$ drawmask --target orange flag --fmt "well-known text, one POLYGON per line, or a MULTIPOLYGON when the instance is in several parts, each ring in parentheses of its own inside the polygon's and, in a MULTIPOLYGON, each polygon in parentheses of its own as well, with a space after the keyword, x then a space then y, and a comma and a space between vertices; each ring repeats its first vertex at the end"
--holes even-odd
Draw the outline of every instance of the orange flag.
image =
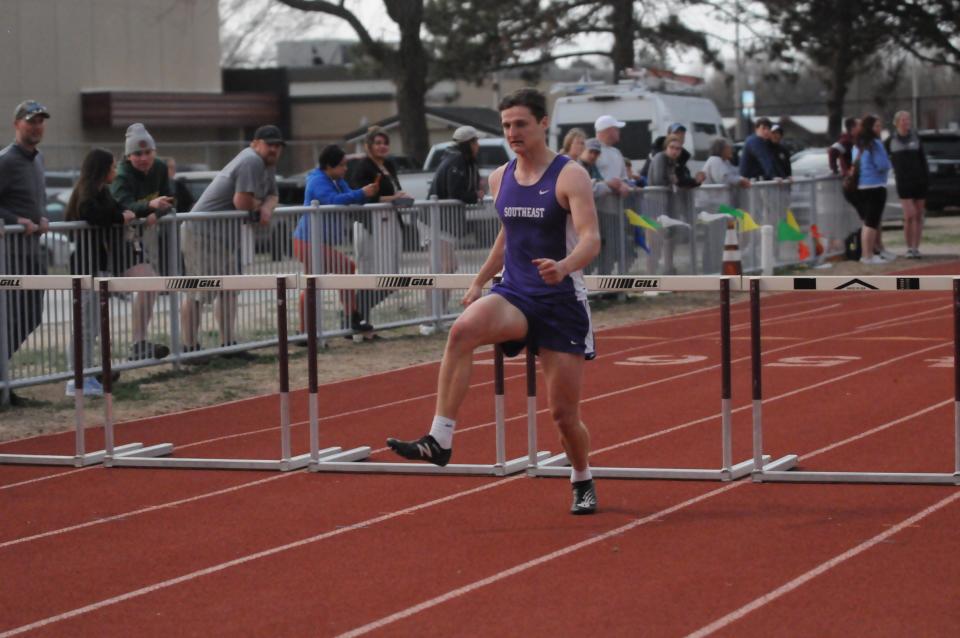
POLYGON ((815 255, 820 256, 824 253, 824 248, 821 241, 822 236, 821 235, 816 224, 812 224, 810 228, 812 237, 813 235, 815 246, 815 255))
POLYGON ((800 261, 806 261, 810 256, 810 251, 805 241, 799 241, 798 244, 798 257, 800 261))

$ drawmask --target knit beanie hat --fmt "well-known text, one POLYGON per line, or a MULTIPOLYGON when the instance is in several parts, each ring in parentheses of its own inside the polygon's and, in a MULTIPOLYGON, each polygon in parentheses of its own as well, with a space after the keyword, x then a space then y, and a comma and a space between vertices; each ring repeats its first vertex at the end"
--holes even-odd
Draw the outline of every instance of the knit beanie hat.
POLYGON ((156 146, 153 138, 148 132, 142 123, 135 123, 130 125, 126 131, 125 144, 125 157, 135 152, 147 150, 155 150, 156 146))

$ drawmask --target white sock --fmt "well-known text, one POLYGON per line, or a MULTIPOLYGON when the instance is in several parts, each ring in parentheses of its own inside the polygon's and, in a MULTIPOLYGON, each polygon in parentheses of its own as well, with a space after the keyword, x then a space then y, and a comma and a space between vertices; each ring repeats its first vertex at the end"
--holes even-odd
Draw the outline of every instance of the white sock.
POLYGON ((442 448, 447 449, 452 448, 452 442, 456 421, 436 414, 433 420, 429 434, 435 439, 442 448))
POLYGON ((580 470, 572 469, 571 474, 571 483, 573 483, 592 479, 592 475, 589 465, 584 470, 580 470))

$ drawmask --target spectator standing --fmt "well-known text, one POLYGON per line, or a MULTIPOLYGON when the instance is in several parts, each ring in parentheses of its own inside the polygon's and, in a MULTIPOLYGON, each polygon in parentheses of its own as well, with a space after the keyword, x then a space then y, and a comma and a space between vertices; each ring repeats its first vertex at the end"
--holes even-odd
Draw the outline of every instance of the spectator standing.
POLYGON ((776 124, 771 127, 769 140, 774 168, 774 177, 789 179, 792 175, 792 169, 790 159, 790 152, 782 143, 784 134, 784 130, 780 124, 776 124))
MULTIPOLYGON (((678 160, 683 150, 682 139, 679 135, 671 134, 666 137, 664 144, 664 150, 656 154, 650 162, 647 187, 667 187, 673 194, 678 186, 679 180, 676 169, 678 160)), ((661 253, 663 257, 663 265, 662 274, 669 275, 676 274, 673 257, 674 242, 677 231, 675 227, 664 226, 659 232, 647 231, 646 240, 651 252, 647 256, 647 271, 652 274, 656 272, 661 253)))
MULTIPOLYGON (((361 204, 375 196, 382 180, 377 178, 360 189, 351 189, 344 178, 347 170, 346 154, 338 145, 330 145, 322 149, 318 159, 318 167, 307 174, 304 202, 304 206, 310 206, 315 201, 321 205, 340 205, 361 204)), ((344 239, 346 222, 344 215, 323 215, 322 236, 320 255, 322 262, 322 273, 354 274, 357 270, 355 262, 335 247, 344 239)), ((300 260, 306 274, 313 274, 311 242, 310 214, 304 214, 300 218, 293 234, 294 253, 300 260)), ((343 313, 342 327, 351 329, 358 334, 370 333, 374 328, 364 320, 358 309, 356 291, 344 289, 339 292, 343 313)), ((299 302, 302 332, 304 313, 304 295, 301 291, 299 302)))
MULTIPOLYGON (((194 206, 193 212, 249 211, 251 218, 264 226, 269 225, 272 214, 278 203, 278 194, 275 171, 285 143, 278 127, 271 125, 258 127, 249 147, 243 150, 222 169, 204 191, 194 206)), ((181 245, 187 274, 193 276, 240 275, 240 228, 217 222, 185 222, 181 228, 181 245)), ((235 345, 236 292, 190 294, 181 304, 181 323, 184 333, 185 352, 201 350, 198 335, 201 303, 208 303, 216 296, 216 318, 220 332, 221 346, 235 345)), ((244 352, 231 355, 238 358, 249 359, 250 355, 244 352)))
POLYGON ((587 137, 585 131, 575 126, 569 130, 565 136, 563 142, 561 152, 564 155, 575 161, 579 160, 584 150, 587 137))
POLYGON ((859 211, 863 224, 861 231, 861 263, 876 265, 894 259, 895 255, 883 250, 881 222, 886 203, 888 174, 891 166, 885 149, 879 138, 882 126, 879 118, 873 114, 862 118, 862 127, 852 154, 853 162, 859 166, 858 195, 859 211))
MULTIPOLYGON (((710 155, 703 167, 704 185, 727 185, 727 190, 717 192, 710 189, 704 192, 705 199, 717 205, 724 203, 739 205, 739 193, 736 188, 749 188, 751 184, 750 180, 740 175, 737 167, 732 164, 733 147, 726 139, 718 138, 710 145, 710 155)), ((720 272, 722 264, 722 251, 724 243, 726 227, 726 220, 717 220, 706 225, 706 236, 704 241, 703 268, 704 273, 720 272)))
MULTIPOLYGON (((166 264, 166 255, 157 236, 156 225, 159 218, 174 209, 175 201, 169 180, 168 171, 164 162, 156 157, 156 142, 142 123, 134 123, 128 127, 125 136, 124 161, 116 168, 115 178, 108 182, 113 198, 122 210, 130 210, 147 225, 142 230, 128 227, 127 231, 134 251, 137 273, 131 276, 154 276, 155 272, 150 264, 166 264), (150 269, 150 275, 141 274, 150 269)), ((148 326, 151 319, 157 294, 152 292, 137 292, 134 297, 134 341, 130 355, 131 360, 162 358, 169 354, 169 347, 148 343, 143 332, 137 329, 148 326)))
MULTIPOLYGON (((859 136, 861 128, 861 119, 853 117, 849 117, 844 120, 845 131, 840 137, 828 150, 828 160, 830 169, 833 174, 843 176, 849 174, 853 164, 852 153, 856 138, 859 136)), ((858 190, 849 191, 840 189, 847 202, 859 212, 857 197, 858 190)))
MULTIPOLYGON (((13 242, 14 274, 41 275, 48 273, 45 254, 40 244, 40 236, 48 230, 49 224, 46 215, 45 171, 43 157, 38 148, 43 138, 46 120, 51 116, 44 106, 32 99, 19 103, 14 112, 14 142, 0 151, 0 219, 7 225, 22 225, 25 231, 13 242)), ((32 290, 19 292, 7 292, 6 315, 7 334, 0 337, 6 340, 6 356, 10 359, 42 321, 43 291, 32 290)), ((24 404, 23 398, 10 391, 9 400, 12 405, 19 406, 24 404)))
POLYGON ((894 132, 886 142, 886 147, 893 167, 898 196, 901 201, 904 218, 904 232, 907 249, 906 258, 911 259, 920 258, 919 245, 922 235, 925 201, 929 183, 929 168, 924 149, 916 132, 913 128, 911 114, 906 111, 898 111, 893 118, 894 132))
MULTIPOLYGON (((690 152, 683 146, 685 142, 686 128, 682 123, 673 123, 668 128, 668 134, 679 138, 682 146, 680 155, 676 160, 674 169, 677 176, 676 185, 681 188, 688 188, 698 186, 704 181, 705 177, 702 171, 692 176, 687 162, 692 158, 690 152)), ((649 171, 652 160, 657 154, 665 149, 666 136, 661 136, 654 141, 649 158, 641 170, 641 179, 649 180, 649 171)))
POLYGON ((741 176, 753 180, 772 180, 775 176, 774 162, 769 141, 772 124, 768 118, 762 117, 755 122, 755 132, 746 139, 741 155, 739 166, 741 176))
POLYGON ((366 136, 364 141, 366 156, 360 161, 349 180, 351 188, 357 189, 373 182, 379 174, 380 180, 379 190, 367 199, 368 203, 379 203, 392 202, 397 199, 409 199, 410 195, 402 191, 396 167, 389 157, 390 149, 390 136, 380 127, 371 127, 366 136))
MULTIPOLYGON (((441 200, 458 200, 466 204, 475 204, 482 199, 484 194, 480 186, 478 159, 480 147, 478 132, 473 126, 459 126, 453 133, 454 146, 446 150, 432 181, 429 194, 441 200)), ((466 233, 465 224, 465 213, 462 207, 444 209, 440 211, 440 229, 438 251, 440 273, 455 273, 458 266, 455 250, 457 240, 466 233)), ((433 233, 430 224, 429 211, 426 217, 417 222, 422 247, 429 247, 433 233)), ((427 314, 433 314, 432 299, 435 294, 439 294, 441 311, 446 308, 450 297, 450 290, 437 293, 426 293, 427 314)), ((426 337, 436 332, 436 324, 420 324, 420 333, 426 337)))
POLYGON ((601 197, 611 194, 611 189, 600 173, 597 165, 597 161, 602 152, 602 145, 597 138, 590 138, 585 141, 583 151, 577 161, 588 171, 593 187, 593 193, 595 198, 601 197))
POLYGON ((620 140, 621 130, 626 124, 609 115, 601 115, 594 123, 597 138, 601 145, 601 152, 595 164, 610 191, 610 195, 602 198, 596 202, 602 247, 596 266, 600 274, 613 274, 615 264, 619 263, 623 255, 626 263, 620 263, 620 272, 628 273, 635 249, 627 244, 626 221, 623 213, 624 201, 631 193, 624 157, 616 145, 620 140))

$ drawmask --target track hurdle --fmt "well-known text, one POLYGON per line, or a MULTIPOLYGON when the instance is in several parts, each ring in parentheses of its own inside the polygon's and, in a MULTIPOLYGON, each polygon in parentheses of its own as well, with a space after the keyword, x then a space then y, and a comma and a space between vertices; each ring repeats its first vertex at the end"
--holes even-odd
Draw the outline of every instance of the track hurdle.
MULTIPOLYGON (((103 465, 110 467, 131 467, 263 470, 288 471, 306 467, 311 459, 309 454, 291 456, 290 427, 286 291, 297 284, 297 275, 239 276, 112 278, 100 278, 96 280, 100 290, 102 335, 101 340, 103 362, 107 441, 107 454, 103 465), (175 458, 147 458, 144 451, 118 453, 113 447, 114 427, 112 409, 111 357, 110 353, 109 298, 111 292, 165 291, 163 290, 220 292, 231 291, 276 290, 277 316, 280 419, 280 459, 175 458)), ((165 443, 144 450, 156 449, 158 454, 172 454, 173 444, 165 443)))
MULTIPOLYGON (((496 347, 494 367, 500 370, 498 379, 495 383, 495 401, 496 457, 493 464, 462 464, 452 463, 442 467, 427 463, 409 462, 382 462, 365 460, 370 451, 369 447, 355 448, 344 455, 355 455, 353 460, 334 455, 322 456, 318 453, 320 435, 315 420, 311 417, 311 455, 320 457, 310 462, 309 469, 315 472, 341 472, 450 475, 505 476, 522 472, 528 467, 528 459, 544 460, 550 456, 548 452, 529 449, 527 455, 510 460, 506 460, 505 441, 504 394, 503 373, 503 356, 500 349, 496 347)), ((315 287, 323 290, 356 289, 376 289, 449 290, 470 288, 474 275, 438 274, 395 275, 372 275, 302 275, 301 280, 309 295, 312 282, 315 287)), ((316 301, 306 304, 309 323, 311 314, 316 314, 316 301)), ((309 359, 314 360, 316 355, 311 354, 309 359)), ((535 446, 535 438, 529 444, 535 446)), ((312 335, 316 329, 310 329, 312 335)))
POLYGON ((762 428, 762 362, 760 326, 760 294, 765 291, 953 291, 954 335, 954 383, 955 399, 954 422, 954 446, 955 470, 954 474, 938 473, 856 472, 806 471, 790 470, 796 463, 797 455, 789 455, 795 462, 788 467, 757 463, 758 468, 753 473, 753 480, 757 482, 858 483, 951 484, 960 485, 960 366, 960 279, 947 276, 923 276, 907 277, 885 276, 848 277, 836 276, 807 277, 752 277, 749 281, 751 312, 751 338, 753 390, 753 441, 755 462, 762 454, 763 443, 762 428))
MULTIPOLYGON (((58 455, 25 453, 15 454, 0 454, 0 464, 18 464, 83 467, 101 463, 107 454, 106 450, 87 452, 85 438, 86 426, 83 390, 83 342, 82 295, 84 291, 93 291, 92 277, 85 276, 16 275, 0 279, 0 290, 20 290, 71 291, 72 315, 73 367, 75 388, 74 407, 75 451, 74 455, 58 455)), ((143 450, 143 443, 131 443, 117 448, 119 452, 128 453, 143 450)))
MULTIPOLYGON (((590 466, 594 478, 610 478, 732 481, 748 475, 758 466, 770 461, 770 456, 763 456, 758 460, 753 458, 734 464, 732 457, 731 376, 730 321, 730 292, 733 287, 739 288, 740 277, 733 278, 725 276, 654 276, 642 277, 586 276, 585 281, 589 291, 643 292, 652 290, 663 291, 718 291, 720 298, 721 376, 721 466, 717 468, 659 468, 590 466)), ((536 476, 569 478, 572 470, 565 454, 559 454, 539 464, 530 458, 528 474, 536 476)), ((528 378, 536 372, 528 367, 528 378)), ((535 405, 530 409, 535 412, 535 405)))

